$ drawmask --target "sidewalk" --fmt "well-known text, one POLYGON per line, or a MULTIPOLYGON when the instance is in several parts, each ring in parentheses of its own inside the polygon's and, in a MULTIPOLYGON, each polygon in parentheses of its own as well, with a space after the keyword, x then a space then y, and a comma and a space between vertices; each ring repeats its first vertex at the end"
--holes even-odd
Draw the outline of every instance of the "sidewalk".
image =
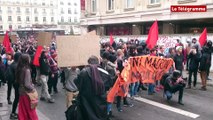
MULTIPOLYGON (((213 72, 210 72, 209 78, 212 79, 212 80, 207 80, 207 86, 213 86, 213 76, 213 72)), ((199 74, 198 72, 197 79, 197 83, 200 84, 201 84, 200 72, 199 74)), ((188 77, 189 76, 188 71, 183 71, 183 77, 188 77)), ((194 79, 192 75, 192 77, 192 82, 194 79)))
MULTIPOLYGON (((0 103, 4 104, 1 106, 0 107, 0 120, 11 120, 9 119, 12 108, 12 105, 8 105, 7 102, 7 85, 3 85, 5 86, 1 86, 0 91, 0 103)), ((39 118, 39 120, 49 120, 49 118, 48 118, 42 113, 37 109, 37 113, 39 118)), ((14 99, 14 91, 12 90, 11 97, 12 102, 14 99)))

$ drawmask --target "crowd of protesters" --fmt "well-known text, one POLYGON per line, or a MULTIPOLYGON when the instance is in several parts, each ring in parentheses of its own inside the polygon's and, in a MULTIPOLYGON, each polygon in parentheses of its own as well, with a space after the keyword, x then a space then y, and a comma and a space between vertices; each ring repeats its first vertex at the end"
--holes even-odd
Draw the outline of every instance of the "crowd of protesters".
MULTIPOLYGON (((54 103, 56 101, 52 98, 53 92, 57 95, 58 91, 57 87, 59 76, 61 81, 66 92, 66 105, 68 109, 73 106, 73 100, 76 99, 80 103, 77 120, 106 120, 112 117, 112 103, 107 103, 106 98, 108 92, 112 87, 128 62, 129 57, 149 55, 152 56, 157 56, 163 58, 172 58, 174 61, 174 65, 169 69, 168 73, 163 76, 161 81, 156 80, 156 83, 148 84, 140 83, 142 82, 138 79, 132 79, 129 85, 129 95, 132 100, 139 95, 139 90, 147 90, 147 95, 152 95, 162 90, 168 100, 172 99, 172 94, 179 91, 178 103, 183 105, 183 100, 182 102, 184 88, 191 89, 192 87, 192 74, 194 78, 193 83, 193 87, 196 87, 197 83, 197 77, 199 72, 202 82, 202 86, 200 90, 207 91, 207 82, 211 65, 212 42, 208 41, 205 46, 201 47, 195 38, 191 41, 187 41, 187 45, 183 45, 179 39, 174 47, 169 48, 169 52, 165 53, 164 45, 158 45, 150 50, 147 47, 145 42, 136 41, 132 40, 126 43, 121 40, 117 43, 109 44, 111 43, 102 43, 100 53, 101 58, 94 56, 88 57, 88 66, 72 66, 64 68, 58 68, 57 63, 57 57, 56 46, 54 43, 49 46, 43 48, 42 52, 39 58, 39 62, 40 66, 35 66, 33 63, 34 57, 37 47, 36 42, 27 40, 19 41, 16 43, 11 43, 12 51, 7 52, 2 44, 0 47, 0 76, 1 84, 7 83, 8 88, 7 93, 7 98, 8 104, 12 105, 12 112, 10 116, 11 119, 28 120, 37 120, 38 118, 35 109, 30 109, 31 105, 27 94, 35 91, 35 85, 41 86, 41 91, 40 100, 50 103, 54 103), (11 101, 11 91, 13 87, 15 91, 15 99, 11 101), (184 69, 188 70, 189 76, 183 76, 183 71, 184 69), (18 113, 17 115, 16 110, 18 105, 18 113)), ((122 113, 123 109, 122 106, 133 107, 134 105, 130 103, 126 96, 121 96, 117 95, 115 101, 117 110, 122 113), (123 99, 123 106, 121 103, 123 99)), ((133 76, 137 78, 137 74, 133 76)))

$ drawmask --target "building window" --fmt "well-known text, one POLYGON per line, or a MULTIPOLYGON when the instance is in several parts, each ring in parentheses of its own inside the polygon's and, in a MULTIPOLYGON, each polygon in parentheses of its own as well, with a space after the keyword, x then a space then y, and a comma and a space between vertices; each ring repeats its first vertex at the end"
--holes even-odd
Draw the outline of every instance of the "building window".
POLYGON ((150 0, 150 4, 155 4, 160 3, 160 0, 150 0))
POLYGON ((30 13, 29 8, 26 8, 26 13, 29 14, 30 13))
POLYGON ((51 1, 50 4, 50 6, 53 6, 53 1, 51 1))
POLYGON ((2 24, 1 26, 0 24, 0 30, 4 29, 3 28, 2 24))
POLYGON ((60 5, 64 5, 64 3, 62 2, 60 2, 60 5))
POLYGON ((72 21, 71 17, 69 17, 68 22, 71 23, 72 21))
POLYGON ((45 6, 45 2, 42 2, 42 6, 45 6))
POLYGON ((62 7, 61 10, 61 14, 64 14, 64 11, 62 7))
POLYGON ((46 13, 46 9, 43 9, 43 13, 46 13))
POLYGON ((51 22, 54 22, 54 17, 51 17, 51 22))
POLYGON ((2 16, 0 16, 0 21, 2 21, 2 16))
POLYGON ((64 22, 64 17, 61 17, 61 22, 64 22))
POLYGON ((12 21, 12 16, 8 16, 8 21, 12 21))
POLYGON ((126 8, 133 8, 133 4, 134 0, 126 0, 126 8))
POLYGON ((21 19, 21 16, 18 16, 17 18, 17 22, 18 20, 20 23, 21 19))
POLYGON ((77 17, 74 17, 74 22, 78 22, 77 17))
POLYGON ((2 12, 1 7, 0 5, 0 14, 2 12))
POLYGON ((77 9, 75 9, 74 13, 77 14, 78 14, 77 9))
POLYGON ((29 22, 30 20, 29 16, 26 16, 26 21, 29 22))
POLYGON ((34 11, 35 14, 38 13, 37 8, 35 8, 34 11))
POLYGON ((69 7, 71 4, 69 1, 68 3, 69 7))
POLYGON ((52 16, 54 14, 54 10, 52 8, 51 12, 52 16))
POLYGON ((46 17, 43 17, 43 22, 46 22, 46 17))
POLYGON ((108 10, 114 10, 114 0, 108 0, 107 5, 108 10))
POLYGON ((17 7, 17 13, 21 13, 20 8, 21 7, 17 7))
POLYGON ((96 0, 92 0, 92 12, 96 12, 97 8, 97 4, 96 0))
MULTIPOLYGON (((74 3, 74 6, 77 6, 77 3, 74 3)), ((96 1, 97 0, 95 0, 95 1, 96 1)))
POLYGON ((38 22, 38 17, 35 17, 35 22, 38 22))
POLYGON ((12 11, 11 7, 8 7, 8 13, 12 13, 12 11))
POLYGON ((21 27, 21 25, 18 25, 19 30, 21 27))
POLYGON ((68 12, 68 14, 71 14, 71 9, 69 7, 68 12))

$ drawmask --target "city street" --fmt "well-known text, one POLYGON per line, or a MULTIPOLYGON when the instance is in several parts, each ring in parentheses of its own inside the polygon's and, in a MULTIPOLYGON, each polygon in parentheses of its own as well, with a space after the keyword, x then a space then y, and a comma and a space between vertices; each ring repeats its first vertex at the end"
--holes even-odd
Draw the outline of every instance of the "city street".
MULTIPOLYGON (((173 96, 172 100, 168 102, 163 96, 162 91, 151 96, 147 94, 146 90, 139 93, 140 97, 135 98, 135 100, 131 100, 129 101, 135 105, 131 108, 123 107, 124 112, 117 112, 114 104, 113 109, 113 116, 112 120, 193 120, 191 119, 200 120, 212 120, 213 116, 212 112, 213 110, 212 106, 213 106, 212 99, 213 101, 213 92, 212 81, 209 81, 210 86, 208 86, 208 91, 199 91, 200 83, 196 89, 185 90, 184 95, 184 106, 177 104, 177 100, 178 92, 173 96)), ((52 95, 56 102, 54 104, 50 104, 42 101, 39 102, 38 110, 37 110, 40 120, 66 120, 64 113, 66 109, 65 104, 65 93, 63 88, 62 90, 62 86, 59 82, 59 93, 52 95)), ((6 86, 3 86, 0 90, 1 97, 0 99, 3 103, 3 107, 0 107, 0 115, 2 120, 8 120, 10 112, 11 106, 7 105, 6 100, 6 86)), ((37 87, 37 89, 40 93, 40 87, 37 87)))

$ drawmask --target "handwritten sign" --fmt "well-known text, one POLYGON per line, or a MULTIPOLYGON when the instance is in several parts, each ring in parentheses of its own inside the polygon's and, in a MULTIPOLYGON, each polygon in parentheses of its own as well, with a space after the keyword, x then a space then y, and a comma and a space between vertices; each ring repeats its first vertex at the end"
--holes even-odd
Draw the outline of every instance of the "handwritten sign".
POLYGON ((48 32, 39 32, 38 35, 37 39, 38 41, 38 45, 41 46, 49 46, 52 39, 52 33, 48 32))
POLYGON ((100 37, 94 34, 94 32, 90 33, 89 33, 83 36, 57 36, 56 39, 57 44, 58 60, 58 66, 61 67, 77 66, 86 65, 88 64, 87 61, 88 60, 90 56, 94 55, 98 57, 100 56, 100 47, 99 43, 100 37))
POLYGON ((139 73, 141 77, 141 81, 144 83, 153 83, 157 80, 160 80, 163 74, 166 73, 173 64, 174 61, 172 59, 168 58, 163 58, 152 56, 138 56, 140 57, 135 57, 129 58, 130 65, 132 73, 137 74, 135 73, 139 73))

